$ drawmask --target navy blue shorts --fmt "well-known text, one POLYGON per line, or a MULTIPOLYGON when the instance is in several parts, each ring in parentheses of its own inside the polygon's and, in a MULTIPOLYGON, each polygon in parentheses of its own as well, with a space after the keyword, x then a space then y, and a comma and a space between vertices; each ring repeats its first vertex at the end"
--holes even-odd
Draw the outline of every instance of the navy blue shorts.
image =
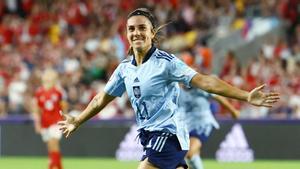
POLYGON ((207 126, 205 132, 202 130, 201 131, 197 130, 196 129, 189 132, 189 136, 191 137, 195 137, 201 140, 202 143, 205 143, 208 139, 210 135, 211 135, 214 130, 215 129, 211 126, 207 126))
POLYGON ((161 169, 175 169, 178 167, 183 167, 187 169, 188 167, 184 159, 185 155, 186 155, 187 151, 181 149, 181 148, 180 144, 176 135, 166 132, 162 132, 158 131, 152 132, 142 130, 139 135, 139 138, 144 148, 144 152, 143 156, 141 160, 142 161, 148 158, 148 161, 156 167, 160 168, 161 169))

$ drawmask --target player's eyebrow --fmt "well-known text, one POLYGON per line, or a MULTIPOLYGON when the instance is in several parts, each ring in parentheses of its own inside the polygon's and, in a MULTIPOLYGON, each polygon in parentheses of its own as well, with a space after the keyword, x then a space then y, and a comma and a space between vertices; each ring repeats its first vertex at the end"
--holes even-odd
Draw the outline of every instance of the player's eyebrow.
POLYGON ((126 26, 128 27, 132 27, 136 26, 139 27, 145 26, 146 28, 146 24, 144 23, 142 24, 134 25, 134 24, 126 26))

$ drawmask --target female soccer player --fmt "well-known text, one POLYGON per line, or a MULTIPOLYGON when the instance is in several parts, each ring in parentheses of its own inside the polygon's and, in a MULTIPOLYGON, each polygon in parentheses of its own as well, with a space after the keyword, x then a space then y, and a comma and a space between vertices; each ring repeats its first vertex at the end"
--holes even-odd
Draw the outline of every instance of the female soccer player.
POLYGON ((177 105, 179 93, 179 81, 188 86, 192 85, 203 90, 225 96, 246 101, 254 105, 271 107, 279 98, 278 94, 274 93, 264 93, 260 91, 263 87, 263 85, 249 92, 238 89, 212 76, 206 76, 196 72, 180 60, 173 55, 161 50, 157 49, 154 45, 156 34, 159 29, 156 25, 154 17, 148 9, 142 8, 138 8, 128 15, 126 28, 127 32, 127 38, 131 47, 129 53, 131 58, 122 61, 116 69, 106 85, 103 92, 97 94, 82 113, 75 118, 63 113, 65 120, 59 122, 60 128, 67 137, 79 127, 83 123, 95 115, 117 96, 121 96, 126 91, 136 115, 136 119, 141 143, 144 147, 144 153, 138 169, 151 169, 162 168, 164 169, 187 168, 184 158, 186 153, 189 148, 189 141, 188 132, 183 119, 183 113, 178 113, 178 109, 177 105))
POLYGON ((231 105, 226 98, 208 93, 200 89, 194 88, 188 88, 182 87, 179 99, 179 106, 181 111, 185 112, 186 118, 185 118, 189 133, 190 139, 190 148, 186 156, 188 164, 191 169, 203 169, 202 158, 198 155, 200 154, 202 145, 206 142, 208 138, 211 134, 214 129, 219 129, 219 125, 210 109, 210 104, 209 99, 214 99, 216 100, 227 109, 229 110, 233 118, 237 118, 240 114, 238 110, 231 105))
POLYGON ((60 89, 56 86, 57 82, 58 75, 55 71, 51 69, 47 69, 42 75, 42 87, 38 88, 35 95, 33 110, 35 131, 42 136, 42 139, 47 145, 49 161, 49 169, 62 169, 60 148, 59 141, 62 135, 61 131, 59 131, 59 127, 57 124, 58 121, 62 120, 61 115, 60 117, 59 111, 65 108, 65 103, 63 100, 63 94, 60 89))
MULTIPOLYGON (((189 133, 190 139, 190 148, 187 153, 186 157, 188 164, 191 169, 203 169, 203 165, 202 160, 200 156, 201 149, 203 145, 208 139, 214 129, 219 129, 219 125, 214 116, 211 110, 210 105, 210 99, 216 100, 227 109, 228 109, 234 119, 238 118, 240 113, 234 106, 230 104, 228 100, 224 97, 217 95, 211 94, 200 89, 194 88, 192 87, 188 88, 181 85, 181 90, 179 98, 179 107, 180 111, 185 113, 185 118, 189 133)), ((195 59, 190 55, 185 55, 180 58, 189 66, 197 70, 197 66, 195 63, 195 59)))

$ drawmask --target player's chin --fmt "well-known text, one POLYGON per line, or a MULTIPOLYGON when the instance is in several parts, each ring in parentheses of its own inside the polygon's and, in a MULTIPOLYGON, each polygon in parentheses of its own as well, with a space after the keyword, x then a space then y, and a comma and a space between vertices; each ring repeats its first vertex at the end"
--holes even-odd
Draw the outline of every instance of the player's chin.
POLYGON ((134 45, 133 48, 137 51, 143 51, 143 45, 141 44, 139 45, 134 45))

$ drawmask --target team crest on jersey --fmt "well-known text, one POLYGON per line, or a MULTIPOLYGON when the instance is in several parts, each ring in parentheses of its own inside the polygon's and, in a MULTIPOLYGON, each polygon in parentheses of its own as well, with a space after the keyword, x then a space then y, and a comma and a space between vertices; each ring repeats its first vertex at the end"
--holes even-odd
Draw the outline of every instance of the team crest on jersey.
POLYGON ((133 86, 133 91, 134 95, 136 98, 140 98, 141 97, 141 93, 140 86, 133 86))

